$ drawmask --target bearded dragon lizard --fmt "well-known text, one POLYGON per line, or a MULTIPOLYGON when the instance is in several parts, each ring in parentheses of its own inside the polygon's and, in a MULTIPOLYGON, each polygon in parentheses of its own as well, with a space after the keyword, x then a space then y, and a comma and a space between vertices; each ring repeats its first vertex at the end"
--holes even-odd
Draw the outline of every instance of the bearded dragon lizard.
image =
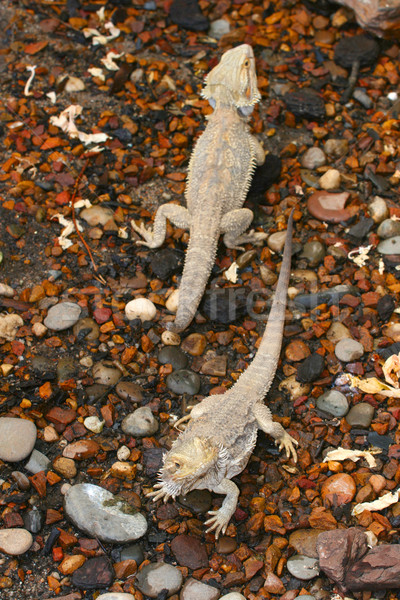
POLYGON ((259 428, 274 438, 280 449, 285 448, 288 458, 291 454, 296 462, 297 458, 294 446, 297 442, 277 422, 273 422, 270 409, 262 402, 272 383, 276 371, 282 343, 287 291, 290 274, 292 226, 292 215, 289 220, 282 265, 273 303, 259 349, 251 364, 241 375, 233 387, 222 395, 209 396, 193 407, 190 414, 179 420, 176 425, 189 419, 188 425, 173 444, 170 451, 164 455, 156 491, 150 493, 157 500, 163 498, 165 502, 169 499, 196 489, 206 489, 226 496, 220 509, 210 512, 211 518, 206 521, 207 531, 215 531, 217 537, 222 530, 223 534, 236 508, 240 489, 230 480, 244 469, 255 445, 259 428))
POLYGON ((253 212, 243 206, 255 166, 264 163, 265 154, 260 142, 250 134, 247 122, 255 104, 260 100, 253 51, 249 45, 244 44, 224 53, 219 64, 213 68, 206 78, 202 96, 209 101, 214 110, 210 116, 205 130, 196 143, 189 165, 186 192, 187 208, 173 203, 163 204, 156 212, 153 229, 148 229, 142 224, 131 223, 134 230, 145 239, 136 242, 152 248, 159 248, 165 240, 167 218, 177 227, 190 230, 190 238, 179 290, 178 308, 175 321, 167 326, 170 330, 178 332, 184 330, 192 321, 200 302, 215 259, 220 234, 224 235, 224 243, 229 248, 243 249, 240 245, 249 242, 258 243, 267 237, 265 233, 251 231, 244 235, 253 218, 253 212))

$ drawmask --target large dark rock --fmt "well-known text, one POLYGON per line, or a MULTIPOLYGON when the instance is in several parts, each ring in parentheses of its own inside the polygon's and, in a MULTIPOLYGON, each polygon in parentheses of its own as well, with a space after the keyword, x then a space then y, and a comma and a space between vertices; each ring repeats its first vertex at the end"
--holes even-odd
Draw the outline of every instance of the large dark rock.
POLYGON ((357 21, 361 27, 371 32, 380 37, 391 38, 398 36, 400 31, 400 0, 336 0, 337 2, 354 10, 357 21))

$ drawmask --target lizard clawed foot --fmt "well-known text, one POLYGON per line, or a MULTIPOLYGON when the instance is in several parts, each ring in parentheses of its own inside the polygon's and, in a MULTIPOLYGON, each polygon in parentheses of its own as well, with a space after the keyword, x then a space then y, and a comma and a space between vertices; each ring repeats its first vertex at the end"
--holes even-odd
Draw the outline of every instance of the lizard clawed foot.
POLYGON ((294 462, 297 462, 297 454, 294 445, 298 445, 298 442, 291 436, 286 432, 284 432, 283 436, 275 441, 278 446, 279 451, 285 448, 287 458, 293 457, 294 462))
POLYGON ((156 491, 150 492, 145 496, 151 498, 152 498, 154 503, 155 502, 159 500, 162 499, 165 504, 171 496, 170 494, 163 489, 163 484, 159 483, 154 486, 154 488, 158 488, 156 491))
POLYGON ((209 526, 206 530, 207 534, 209 532, 215 531, 215 538, 218 539, 220 533, 225 534, 231 515, 227 515, 221 508, 216 511, 208 511, 208 515, 214 515, 204 523, 209 526))
POLYGON ((185 422, 190 420, 191 419, 191 415, 187 415, 183 417, 182 417, 178 420, 175 422, 174 427, 176 429, 179 431, 184 431, 178 427, 180 425, 185 422))
POLYGON ((244 244, 251 243, 256 246, 260 245, 268 238, 268 234, 264 232, 257 232, 253 229, 248 232, 241 235, 233 239, 228 237, 224 238, 224 242, 227 248, 243 251, 244 247, 238 244, 244 244))
POLYGON ((137 245, 144 245, 150 248, 155 248, 154 241, 154 237, 153 232, 151 228, 146 228, 144 224, 140 222, 140 225, 137 225, 134 220, 131 220, 132 229, 142 237, 143 237, 143 240, 136 240, 137 245))

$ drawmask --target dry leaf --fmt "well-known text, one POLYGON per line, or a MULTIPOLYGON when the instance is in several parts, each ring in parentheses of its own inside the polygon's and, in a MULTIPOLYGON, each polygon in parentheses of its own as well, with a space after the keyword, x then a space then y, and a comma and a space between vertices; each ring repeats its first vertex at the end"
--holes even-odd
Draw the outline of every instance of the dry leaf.
POLYGON ((376 500, 370 502, 366 502, 358 504, 354 507, 352 511, 352 515, 358 515, 366 510, 371 511, 378 511, 388 507, 398 502, 399 498, 399 490, 394 492, 389 492, 385 494, 376 500))
POLYGON ((238 270, 238 266, 236 262, 233 262, 230 266, 223 274, 225 278, 229 281, 233 283, 237 283, 238 276, 237 272, 238 270))
POLYGON ((347 374, 346 377, 351 387, 357 388, 366 393, 371 394, 379 394, 388 397, 393 397, 400 398, 400 389, 397 389, 388 385, 374 377, 363 379, 347 374))
POLYGON ((399 388, 398 374, 400 370, 400 353, 397 355, 393 354, 386 360, 382 368, 385 378, 386 382, 396 388, 399 388))
POLYGON ((381 452, 381 450, 369 451, 356 450, 346 449, 340 447, 336 449, 328 452, 323 462, 334 461, 343 461, 349 459, 356 463, 359 459, 364 458, 367 462, 370 468, 376 467, 376 462, 373 455, 381 452))

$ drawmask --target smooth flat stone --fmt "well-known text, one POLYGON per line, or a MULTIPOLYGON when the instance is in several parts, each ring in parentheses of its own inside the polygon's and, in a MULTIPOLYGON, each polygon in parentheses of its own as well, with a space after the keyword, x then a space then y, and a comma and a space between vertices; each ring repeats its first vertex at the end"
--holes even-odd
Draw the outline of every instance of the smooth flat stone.
POLYGON ((368 428, 372 421, 374 413, 374 407, 367 403, 362 402, 353 406, 348 413, 346 417, 346 421, 353 427, 368 428))
POLYGON ((400 235, 398 235, 393 237, 386 239, 378 244, 377 250, 380 254, 389 255, 395 255, 400 254, 400 235))
POLYGON ((182 573, 178 568, 163 562, 159 562, 157 563, 150 563, 140 570, 137 576, 137 586, 140 591, 151 598, 157 598, 161 591, 165 589, 168 591, 167 596, 169 596, 179 591, 182 585, 183 579, 182 573))
POLYGON ((312 558, 302 555, 295 555, 288 559, 287 564, 287 568, 291 575, 301 580, 309 580, 314 578, 319 574, 318 559, 312 558))
POLYGON ((185 583, 181 591, 180 596, 180 600, 217 600, 219 597, 219 590, 216 588, 201 582, 193 578, 189 578, 185 583))
POLYGON ((326 162, 326 156, 324 152, 321 148, 317 147, 311 147, 305 152, 301 159, 301 163, 303 167, 307 169, 311 169, 311 170, 324 165, 326 162))
POLYGON ((90 558, 79 568, 73 572, 71 580, 73 585, 81 589, 85 589, 106 588, 110 586, 114 578, 114 570, 112 564, 106 555, 93 558, 90 558))
POLYGON ((164 346, 160 351, 158 355, 158 361, 162 364, 171 364, 174 370, 185 369, 188 364, 188 358, 186 354, 181 350, 175 346, 164 346))
POLYGON ((79 216, 87 222, 90 226, 105 225, 114 215, 113 210, 108 207, 104 207, 97 205, 86 208, 81 211, 79 216))
POLYGON ((186 369, 180 369, 168 375, 166 379, 166 383, 169 390, 176 394, 181 395, 186 394, 190 395, 194 395, 198 393, 200 389, 200 378, 198 374, 186 369))
POLYGON ((351 217, 351 213, 345 209, 345 205, 350 195, 349 192, 335 193, 331 193, 324 191, 317 191, 308 198, 307 205, 310 214, 319 220, 333 223, 337 223, 348 220, 351 217))
POLYGON ((123 432, 136 437, 145 437, 153 435, 158 429, 158 422, 148 405, 137 409, 132 413, 125 417, 121 425, 123 432))
POLYGON ((318 558, 318 553, 316 547, 318 535, 325 530, 316 528, 317 529, 302 529, 296 530, 290 535, 289 539, 289 543, 296 551, 299 554, 307 556, 311 558, 318 558))
POLYGON ((0 418, 0 459, 7 462, 17 462, 26 458, 32 451, 36 441, 37 432, 36 427, 32 422, 25 419, 6 417, 0 418))
POLYGON ((335 354, 338 359, 344 362, 352 362, 360 358, 364 353, 364 348, 362 344, 356 340, 349 338, 343 338, 336 344, 335 349, 335 354))
POLYGON ((79 529, 92 537, 97 537, 104 542, 119 543, 133 541, 143 536, 147 530, 147 523, 145 517, 132 506, 115 497, 112 493, 98 486, 91 484, 78 484, 71 487, 65 495, 65 511, 68 517, 79 529))
POLYGON ((386 219, 381 222, 377 230, 377 234, 380 238, 385 239, 391 238, 400 235, 400 221, 396 221, 391 219, 386 219))
POLYGON ((80 317, 81 312, 81 308, 78 304, 71 302, 62 302, 55 305, 50 308, 46 317, 44 320, 44 325, 54 331, 61 331, 73 327, 80 317))
POLYGON ((141 386, 133 382, 129 381, 120 381, 116 386, 115 390, 119 397, 124 400, 129 401, 136 403, 140 403, 143 399, 143 392, 141 386))
POLYGON ((329 390, 320 396, 317 400, 316 404, 317 408, 334 416, 339 418, 344 416, 348 413, 349 409, 349 404, 347 398, 340 392, 336 390, 329 390))
POLYGON ((25 529, 18 528, 0 529, 0 550, 6 554, 14 556, 23 554, 29 550, 33 542, 33 538, 30 532, 25 529))

